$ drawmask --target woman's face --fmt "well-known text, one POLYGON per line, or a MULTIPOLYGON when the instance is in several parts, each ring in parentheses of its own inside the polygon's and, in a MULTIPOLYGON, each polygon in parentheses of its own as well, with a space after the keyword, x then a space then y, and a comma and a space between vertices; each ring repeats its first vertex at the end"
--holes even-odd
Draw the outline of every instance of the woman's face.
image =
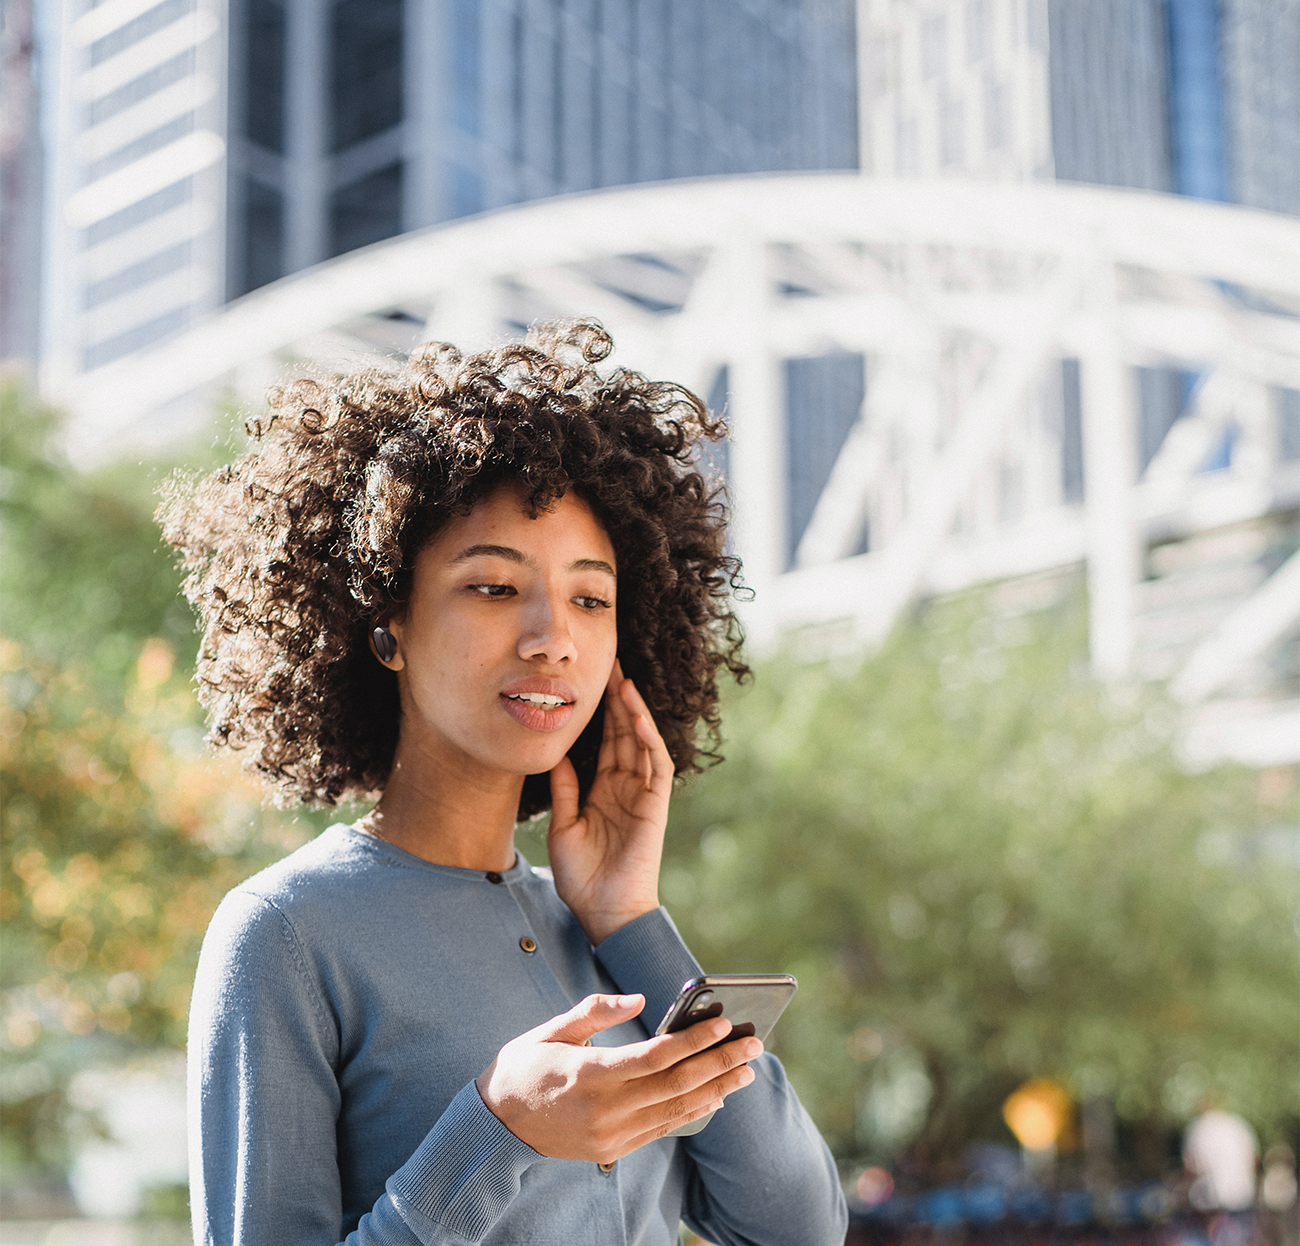
POLYGON ((392 667, 398 670, 402 693, 401 757, 413 746, 426 764, 526 775, 550 770, 567 752, 600 703, 616 657, 616 566, 612 543, 586 503, 571 492, 533 519, 527 514, 522 489, 506 483, 480 501, 467 516, 452 520, 416 557, 411 595, 403 613, 388 624, 398 644, 392 667))

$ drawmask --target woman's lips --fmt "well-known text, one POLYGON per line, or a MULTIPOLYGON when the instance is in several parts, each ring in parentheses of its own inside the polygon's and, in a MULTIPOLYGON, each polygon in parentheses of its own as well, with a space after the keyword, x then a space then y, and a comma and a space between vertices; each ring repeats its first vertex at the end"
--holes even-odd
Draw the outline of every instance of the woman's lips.
POLYGON ((554 731, 560 729, 566 725, 573 712, 573 703, 567 703, 554 708, 548 708, 509 698, 503 695, 502 699, 507 713, 518 722, 527 728, 538 731, 554 731))
POLYGON ((521 725, 531 730, 547 732, 562 729, 572 716, 577 693, 563 681, 538 677, 532 677, 507 686, 499 695, 507 713, 521 725))

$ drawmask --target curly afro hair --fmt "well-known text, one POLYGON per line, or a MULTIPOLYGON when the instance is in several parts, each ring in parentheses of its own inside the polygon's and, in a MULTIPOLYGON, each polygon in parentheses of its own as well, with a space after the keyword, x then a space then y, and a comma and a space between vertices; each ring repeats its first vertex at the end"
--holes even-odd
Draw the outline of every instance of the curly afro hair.
MULTIPOLYGON (((621 369, 603 377, 595 368, 614 348, 608 334, 595 322, 559 322, 536 326, 526 340, 465 358, 447 343, 426 346, 397 374, 376 370, 324 380, 304 379, 269 393, 269 415, 248 422, 252 445, 239 461, 203 478, 175 476, 165 490, 158 520, 188 573, 183 590, 201 619, 198 692, 210 718, 212 743, 248 752, 246 764, 272 782, 279 802, 324 805, 381 792, 393 761, 401 721, 396 676, 373 659, 367 635, 407 598, 415 556, 452 516, 462 515, 503 480, 521 483, 534 516, 572 489, 590 505, 611 538, 619 562, 618 656, 652 711, 679 775, 719 759, 718 670, 744 680, 740 628, 730 603, 739 584, 739 564, 724 552, 725 505, 692 464, 698 443, 726 431, 688 390, 621 369)), ((594 777, 603 709, 570 749, 584 794, 594 777)), ((529 818, 549 807, 548 775, 526 778, 518 816, 529 818)))

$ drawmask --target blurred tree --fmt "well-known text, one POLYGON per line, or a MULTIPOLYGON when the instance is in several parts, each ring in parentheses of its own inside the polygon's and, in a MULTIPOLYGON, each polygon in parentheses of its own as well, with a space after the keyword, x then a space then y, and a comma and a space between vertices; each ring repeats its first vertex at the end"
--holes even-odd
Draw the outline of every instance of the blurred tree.
POLYGON ((10 380, 0 391, 0 784, 3 795, 3 836, 0 842, 0 916, 7 930, 0 979, 0 1138, 6 1170, 58 1167, 66 1157, 65 1083, 76 1068, 147 1046, 181 1046, 195 958, 209 916, 228 887, 304 839, 308 829, 260 808, 260 792, 233 766, 204 755, 199 713, 189 686, 195 640, 190 612, 178 595, 179 578, 152 522, 154 467, 121 465, 89 476, 73 472, 57 453, 58 420, 10 380))
POLYGON ((729 705, 727 762, 685 788, 674 803, 662 891, 698 956, 711 971, 785 970, 798 974, 802 988, 773 1040, 838 1154, 890 1158, 914 1138, 933 1159, 956 1156, 972 1138, 1010 1139, 999 1117, 1003 1098, 1029 1076, 1056 1077, 1080 1100, 1109 1099, 1122 1121, 1185 1121, 1214 1090, 1269 1135, 1295 1115, 1300 1013, 1294 919, 1300 887, 1296 856, 1297 790, 1294 769, 1260 774, 1234 766, 1189 774, 1174 753, 1176 714, 1152 689, 1104 689, 1088 674, 1083 611, 1078 593, 1051 610, 1000 615, 993 593, 937 604, 864 662, 772 663, 729 705))
POLYGON ((101 689, 117 688, 128 678, 143 639, 156 635, 185 656, 179 674, 185 674, 190 650, 195 647, 193 618, 178 592, 179 579, 152 523, 155 483, 162 470, 158 465, 121 462, 87 475, 72 470, 60 451, 61 428, 58 413, 35 402, 16 377, 0 377, 0 534, 4 556, 0 563, 0 634, 21 642, 34 659, 55 668, 74 664, 101 689))

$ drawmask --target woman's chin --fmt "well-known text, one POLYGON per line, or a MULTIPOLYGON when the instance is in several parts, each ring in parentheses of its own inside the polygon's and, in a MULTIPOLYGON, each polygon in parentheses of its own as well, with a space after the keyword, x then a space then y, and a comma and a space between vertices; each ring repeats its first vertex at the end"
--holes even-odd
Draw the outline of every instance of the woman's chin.
POLYGON ((498 757, 501 769, 511 774, 523 777, 550 772, 562 759, 573 742, 553 739, 545 741, 545 747, 536 747, 525 749, 516 748, 500 753, 498 757))

